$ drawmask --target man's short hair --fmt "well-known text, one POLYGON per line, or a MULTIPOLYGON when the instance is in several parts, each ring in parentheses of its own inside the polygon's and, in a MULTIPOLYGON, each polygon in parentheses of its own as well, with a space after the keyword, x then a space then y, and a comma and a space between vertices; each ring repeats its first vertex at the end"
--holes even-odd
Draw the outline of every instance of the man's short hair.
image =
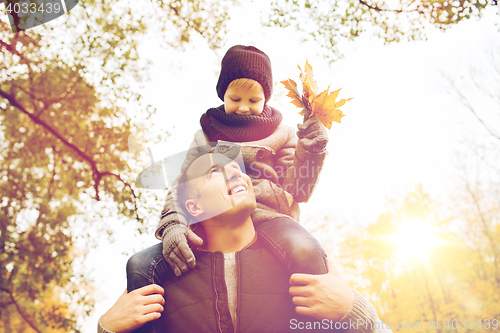
MULTIPOLYGON (((193 162, 202 155, 195 158, 188 166, 185 171, 180 178, 177 187, 177 191, 178 201, 181 207, 185 213, 188 221, 189 219, 190 213, 188 212, 185 204, 187 200, 198 197, 199 195, 198 191, 193 185, 187 174, 187 171, 193 162)), ((209 153, 204 153, 207 154, 209 153)))

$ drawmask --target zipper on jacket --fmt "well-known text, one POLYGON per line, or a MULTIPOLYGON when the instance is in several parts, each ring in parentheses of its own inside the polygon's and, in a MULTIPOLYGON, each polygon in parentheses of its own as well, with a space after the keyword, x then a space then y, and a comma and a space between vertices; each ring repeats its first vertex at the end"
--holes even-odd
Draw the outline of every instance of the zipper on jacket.
POLYGON ((216 270, 216 264, 217 262, 215 253, 211 253, 212 263, 212 282, 213 286, 212 287, 214 291, 215 295, 215 308, 217 316, 216 320, 218 332, 222 333, 222 331, 220 323, 221 318, 220 313, 218 307, 219 294, 218 294, 216 286, 216 278, 215 274, 216 270))
POLYGON ((235 253, 235 257, 236 275, 236 301, 235 299, 236 305, 235 314, 234 329, 234 333, 237 333, 238 323, 238 302, 240 290, 240 273, 239 258, 241 254, 241 251, 239 251, 235 253))

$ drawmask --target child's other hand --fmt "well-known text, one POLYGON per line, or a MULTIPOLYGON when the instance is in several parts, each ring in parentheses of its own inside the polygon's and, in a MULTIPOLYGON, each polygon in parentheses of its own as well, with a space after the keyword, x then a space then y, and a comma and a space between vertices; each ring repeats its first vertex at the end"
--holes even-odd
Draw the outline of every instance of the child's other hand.
POLYGON ((298 130, 297 135, 305 149, 310 152, 317 153, 322 151, 326 146, 328 142, 328 136, 326 130, 318 118, 314 116, 308 119, 302 124, 298 124, 298 130))
POLYGON ((180 276, 183 272, 187 272, 189 268, 194 268, 196 264, 195 256, 194 255, 188 244, 188 240, 196 246, 200 246, 203 244, 203 240, 199 237, 189 228, 179 223, 175 223, 166 227, 163 234, 163 256, 173 269, 176 276, 180 276))

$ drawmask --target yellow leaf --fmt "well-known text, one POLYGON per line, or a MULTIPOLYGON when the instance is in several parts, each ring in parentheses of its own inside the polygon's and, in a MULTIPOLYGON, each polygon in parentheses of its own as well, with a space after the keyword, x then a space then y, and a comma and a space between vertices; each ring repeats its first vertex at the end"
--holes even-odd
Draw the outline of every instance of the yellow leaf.
POLYGON ((323 109, 320 110, 315 112, 315 115, 326 128, 331 129, 332 124, 334 121, 338 123, 342 122, 341 121, 341 118, 345 116, 341 110, 334 110, 334 112, 330 112, 326 111, 323 109))
POLYGON ((307 59, 306 58, 306 63, 304 69, 305 74, 310 76, 312 79, 313 75, 313 70, 311 65, 309 64, 307 59))
POLYGON ((341 89, 339 89, 335 91, 330 93, 325 99, 323 107, 326 108, 331 109, 335 109, 336 99, 341 89))
POLYGON ((348 98, 350 99, 341 99, 339 102, 335 103, 335 109, 336 109, 344 105, 346 101, 348 101, 352 99, 353 98, 348 98))
POLYGON ((334 120, 334 116, 331 114, 323 112, 323 110, 322 110, 315 112, 315 115, 320 121, 327 129, 331 129, 332 123, 334 120))
POLYGON ((343 99, 337 102, 336 100, 341 89, 329 93, 329 87, 324 91, 317 95, 318 87, 313 78, 313 69, 307 60, 303 70, 298 64, 300 72, 299 77, 302 83, 302 96, 297 89, 297 85, 292 79, 281 81, 290 92, 286 95, 292 99, 291 103, 303 109, 298 113, 304 116, 304 121, 311 116, 317 116, 323 125, 329 129, 334 121, 339 123, 341 122, 341 118, 345 116, 342 111, 337 108, 343 106, 346 102, 351 100, 353 98, 343 99))
POLYGON ((338 122, 336 123, 341 123, 341 118, 345 116, 341 110, 337 109, 335 115, 334 113, 334 117, 333 121, 338 122))
POLYGON ((308 63, 307 59, 306 61, 305 70, 308 81, 310 84, 312 89, 315 93, 316 96, 318 89, 318 87, 316 81, 313 80, 313 71, 312 66, 308 63))
POLYGON ((316 111, 316 110, 320 110, 325 101, 326 97, 327 97, 329 88, 326 88, 328 89, 322 92, 317 96, 316 97, 311 108, 312 110, 311 116, 314 116, 316 111))

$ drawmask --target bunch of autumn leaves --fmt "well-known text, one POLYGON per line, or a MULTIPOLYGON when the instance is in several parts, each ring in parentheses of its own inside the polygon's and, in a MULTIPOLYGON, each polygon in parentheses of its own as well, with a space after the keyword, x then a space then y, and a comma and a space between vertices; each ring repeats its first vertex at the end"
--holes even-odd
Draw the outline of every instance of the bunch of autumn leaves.
POLYGON ((341 123, 341 118, 345 116, 339 108, 352 98, 336 100, 341 89, 329 93, 329 87, 324 91, 318 94, 317 95, 318 88, 317 84, 313 79, 313 71, 311 66, 306 59, 306 63, 303 70, 298 66, 301 72, 299 77, 302 83, 302 95, 299 93, 296 82, 290 79, 281 82, 289 91, 287 95, 288 97, 292 98, 291 103, 303 110, 298 114, 304 115, 304 121, 313 116, 316 116, 325 127, 330 129, 334 121, 338 123, 341 123))

